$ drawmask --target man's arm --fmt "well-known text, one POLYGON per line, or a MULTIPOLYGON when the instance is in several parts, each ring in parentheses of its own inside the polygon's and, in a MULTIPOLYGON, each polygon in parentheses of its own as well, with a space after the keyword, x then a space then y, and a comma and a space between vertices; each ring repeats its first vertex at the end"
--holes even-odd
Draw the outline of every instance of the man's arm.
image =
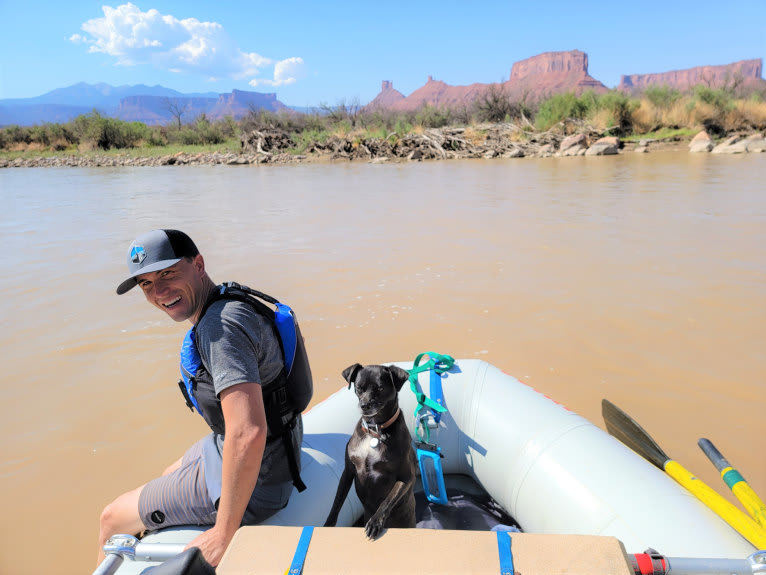
POLYGON ((226 428, 224 445, 221 492, 216 522, 211 529, 201 534, 188 545, 199 547, 206 560, 213 566, 217 566, 226 548, 239 527, 257 480, 266 443, 267 426, 261 386, 254 383, 242 383, 221 391, 221 402, 226 428))

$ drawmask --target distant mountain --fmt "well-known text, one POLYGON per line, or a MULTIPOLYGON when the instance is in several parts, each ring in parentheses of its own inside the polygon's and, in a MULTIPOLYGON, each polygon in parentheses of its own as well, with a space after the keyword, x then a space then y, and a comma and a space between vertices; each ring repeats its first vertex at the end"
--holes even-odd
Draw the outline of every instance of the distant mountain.
MULTIPOLYGON (((64 123, 80 115, 97 110, 104 115, 153 125, 171 123, 179 119, 188 122, 204 113, 211 121, 229 116, 239 120, 252 110, 281 111, 288 107, 277 99, 276 94, 233 90, 230 94, 208 93, 186 94, 157 85, 113 86, 106 84, 79 84, 55 90, 34 98, 0 100, 0 126, 15 124, 24 126, 49 122, 64 123)), ((572 91, 579 94, 589 89, 601 94, 609 88, 588 74, 588 54, 578 50, 542 53, 513 64, 508 81, 497 84, 513 99, 537 102, 556 93, 572 91)), ((647 87, 664 85, 681 90, 701 82, 713 88, 738 82, 742 86, 766 89, 761 58, 720 66, 705 66, 664 73, 623 75, 618 89, 631 93, 642 91, 647 87)), ((490 84, 475 83, 467 86, 452 86, 429 76, 425 85, 406 96, 394 89, 392 81, 382 81, 380 94, 365 107, 401 111, 414 111, 425 104, 438 107, 452 107, 469 106, 485 93, 490 84)), ((322 112, 311 108, 289 108, 302 113, 322 112)))
POLYGON ((154 86, 139 85, 114 87, 104 83, 93 85, 82 82, 65 88, 56 89, 40 96, 22 99, 6 99, 0 100, 0 106, 56 105, 104 109, 117 108, 122 98, 141 95, 164 97, 208 97, 217 98, 218 94, 214 92, 199 94, 186 94, 167 88, 158 85, 154 86))
POLYGON ((65 88, 57 89, 37 97, 22 99, 0 99, 0 125, 30 125, 46 123, 65 123, 82 114, 87 114, 95 110, 106 116, 119 118, 128 121, 138 121, 150 124, 163 124, 175 121, 179 112, 186 123, 204 112, 211 119, 219 119, 229 115, 240 118, 253 109, 265 109, 276 111, 287 107, 276 99, 276 94, 268 94, 235 90, 231 94, 205 93, 185 94, 165 87, 140 85, 114 87, 104 83, 96 84, 79 83, 65 88))

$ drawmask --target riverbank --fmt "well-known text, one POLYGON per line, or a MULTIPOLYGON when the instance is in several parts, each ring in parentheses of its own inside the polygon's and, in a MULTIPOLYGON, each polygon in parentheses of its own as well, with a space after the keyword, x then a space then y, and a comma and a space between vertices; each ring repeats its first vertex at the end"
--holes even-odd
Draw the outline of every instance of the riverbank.
POLYGON ((601 137, 593 133, 579 133, 566 136, 550 132, 529 134, 513 124, 495 124, 477 127, 431 129, 401 137, 394 135, 384 138, 358 138, 333 136, 323 142, 311 143, 303 153, 295 153, 289 135, 279 130, 252 131, 241 136, 239 152, 204 151, 198 152, 181 151, 171 154, 150 153, 142 156, 140 150, 133 150, 129 153, 111 152, 63 152, 36 156, 0 157, 0 168, 49 167, 144 167, 178 165, 249 165, 270 164, 283 165, 304 163, 360 161, 376 163, 460 159, 481 159, 609 155, 663 151, 726 154, 766 152, 766 141, 762 133, 738 133, 717 141, 703 131, 692 138, 681 136, 622 140, 616 137, 601 137))

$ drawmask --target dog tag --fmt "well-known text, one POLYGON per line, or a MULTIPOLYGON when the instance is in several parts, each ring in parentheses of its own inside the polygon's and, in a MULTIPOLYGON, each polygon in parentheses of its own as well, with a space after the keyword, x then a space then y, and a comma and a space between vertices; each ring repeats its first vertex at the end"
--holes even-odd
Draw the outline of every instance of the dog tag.
POLYGON ((377 437, 373 437, 370 441, 370 446, 373 448, 377 448, 379 444, 379 440, 377 437))

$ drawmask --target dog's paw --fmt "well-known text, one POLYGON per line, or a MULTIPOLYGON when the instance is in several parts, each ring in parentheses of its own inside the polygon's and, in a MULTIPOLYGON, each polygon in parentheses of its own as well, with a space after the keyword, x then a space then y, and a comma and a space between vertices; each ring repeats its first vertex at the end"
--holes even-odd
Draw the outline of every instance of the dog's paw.
POLYGON ((374 515, 367 523, 365 526, 365 532, 367 537, 372 540, 376 539, 384 532, 385 518, 374 515))

